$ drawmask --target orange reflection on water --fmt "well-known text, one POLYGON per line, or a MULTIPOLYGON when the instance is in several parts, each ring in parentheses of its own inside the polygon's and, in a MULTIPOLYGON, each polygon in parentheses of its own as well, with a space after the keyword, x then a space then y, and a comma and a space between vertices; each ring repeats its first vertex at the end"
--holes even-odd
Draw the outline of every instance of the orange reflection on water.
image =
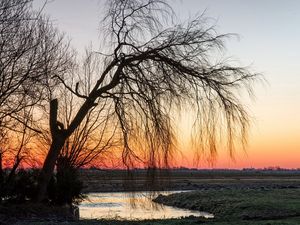
POLYGON ((80 204, 80 218, 85 219, 97 219, 101 218, 106 219, 134 220, 151 219, 158 219, 177 218, 191 216, 203 217, 210 218, 214 216, 208 213, 188 210, 173 207, 165 206, 155 203, 150 199, 157 196, 157 194, 148 193, 144 192, 135 193, 134 195, 130 193, 119 192, 117 193, 93 193, 87 194, 88 198, 80 204))

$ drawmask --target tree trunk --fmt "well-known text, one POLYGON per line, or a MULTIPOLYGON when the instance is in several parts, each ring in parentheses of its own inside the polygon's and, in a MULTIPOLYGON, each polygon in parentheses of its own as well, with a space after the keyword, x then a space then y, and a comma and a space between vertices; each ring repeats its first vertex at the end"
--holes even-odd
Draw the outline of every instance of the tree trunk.
POLYGON ((38 187, 35 201, 40 202, 44 200, 46 196, 47 187, 53 173, 55 166, 56 161, 66 139, 66 137, 63 132, 65 131, 59 129, 58 126, 57 116, 58 112, 58 99, 54 99, 50 101, 50 118, 49 122, 52 139, 52 142, 49 150, 43 165, 43 167, 39 175, 38 182, 38 187))
POLYGON ((51 100, 50 105, 50 128, 52 139, 52 143, 50 149, 44 162, 43 167, 40 173, 38 183, 38 188, 36 198, 36 202, 40 202, 44 200, 46 196, 47 187, 53 173, 55 166, 56 161, 59 155, 61 150, 63 147, 66 140, 74 131, 80 124, 87 114, 90 109, 95 105, 94 100, 95 102, 95 97, 90 97, 85 101, 81 107, 72 121, 69 127, 65 129, 62 123, 57 120, 58 106, 58 100, 56 99, 51 100))
POLYGON ((53 173, 56 161, 61 150, 64 144, 66 138, 57 136, 58 137, 53 137, 53 140, 46 158, 39 176, 38 185, 38 191, 36 197, 36 201, 39 202, 43 201, 46 197, 47 187, 53 173))

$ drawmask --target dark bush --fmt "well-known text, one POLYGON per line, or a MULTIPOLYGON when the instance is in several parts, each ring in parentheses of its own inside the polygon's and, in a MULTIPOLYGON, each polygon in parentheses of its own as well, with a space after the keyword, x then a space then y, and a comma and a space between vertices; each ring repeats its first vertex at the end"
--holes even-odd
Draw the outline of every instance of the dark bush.
POLYGON ((25 170, 21 169, 15 174, 11 175, 9 170, 4 171, 2 174, 2 179, 0 191, 0 195, 1 199, 5 199, 9 201, 18 202, 23 202, 27 200, 32 200, 35 195, 36 191, 37 183, 38 170, 25 170))
POLYGON ((16 200, 19 202, 22 202, 26 200, 30 200, 34 198, 36 194, 37 186, 37 180, 39 172, 37 169, 31 170, 33 169, 29 170, 19 170, 15 177, 12 181, 13 183, 12 188, 13 194, 17 195, 16 196, 16 200))
MULTIPOLYGON (((39 170, 25 170, 19 169, 13 176, 9 176, 10 171, 8 170, 2 172, 2 177, 0 181, 0 202, 4 200, 7 202, 22 203, 26 201, 30 201, 35 199, 37 188, 37 182, 38 178, 39 170)), ((48 186, 48 197, 45 201, 52 204, 59 205, 77 203, 84 198, 81 193, 83 185, 79 178, 78 171, 71 167, 65 167, 59 169, 56 174, 52 177, 51 181, 48 186)))
POLYGON ((83 187, 83 184, 79 179, 78 171, 76 169, 72 168, 65 168, 58 171, 56 175, 57 176, 53 177, 52 178, 48 186, 48 194, 49 200, 58 205, 77 203, 81 201, 83 198, 83 196, 81 192, 83 187))

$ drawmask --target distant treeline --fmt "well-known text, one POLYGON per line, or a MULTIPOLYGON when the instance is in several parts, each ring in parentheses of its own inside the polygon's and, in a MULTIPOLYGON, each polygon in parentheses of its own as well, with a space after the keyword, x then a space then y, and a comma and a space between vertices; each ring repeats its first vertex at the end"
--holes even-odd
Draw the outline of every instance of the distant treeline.
POLYGON ((102 169, 93 167, 88 169, 81 169, 81 174, 92 174, 94 173, 98 175, 108 176, 119 176, 123 177, 129 175, 140 176, 144 177, 145 176, 155 175, 159 176, 180 177, 186 177, 209 178, 216 178, 224 176, 226 177, 230 177, 261 176, 300 176, 300 169, 288 169, 278 168, 274 169, 273 167, 260 169, 249 168, 239 169, 205 169, 183 168, 159 169, 138 169, 140 168, 128 170, 122 169, 102 169))

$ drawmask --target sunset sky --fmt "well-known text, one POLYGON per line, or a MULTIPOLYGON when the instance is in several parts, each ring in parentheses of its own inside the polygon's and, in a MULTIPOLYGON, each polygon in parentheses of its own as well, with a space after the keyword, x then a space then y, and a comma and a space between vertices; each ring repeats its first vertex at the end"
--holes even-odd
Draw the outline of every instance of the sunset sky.
MULTIPOLYGON (((205 16, 214 18, 219 33, 238 33, 239 38, 231 38, 226 43, 227 52, 225 56, 230 56, 237 61, 240 65, 249 66, 251 71, 263 74, 267 82, 255 85, 255 93, 256 97, 254 101, 243 100, 253 117, 248 146, 245 152, 237 150, 233 161, 225 150, 220 149, 218 158, 213 167, 220 168, 235 168, 254 167, 259 168, 273 166, 277 166, 289 168, 300 168, 300 0, 253 0, 249 1, 231 0, 173 0, 169 2, 180 19, 185 20, 195 14, 205 12, 205 16)), ((82 53, 85 47, 92 43, 94 47, 98 48, 99 25, 104 6, 104 0, 52 0, 46 5, 44 12, 49 15, 54 24, 70 38, 73 46, 82 53)), ((183 166, 192 166, 192 157, 186 157, 181 160, 183 166)), ((38 9, 42 6, 42 0, 35 0, 34 7, 38 9)), ((200 167, 208 167, 208 163, 202 162, 200 167)), ((188 123, 184 119, 181 123, 188 123)), ((182 144, 182 151, 186 148, 182 144)))

